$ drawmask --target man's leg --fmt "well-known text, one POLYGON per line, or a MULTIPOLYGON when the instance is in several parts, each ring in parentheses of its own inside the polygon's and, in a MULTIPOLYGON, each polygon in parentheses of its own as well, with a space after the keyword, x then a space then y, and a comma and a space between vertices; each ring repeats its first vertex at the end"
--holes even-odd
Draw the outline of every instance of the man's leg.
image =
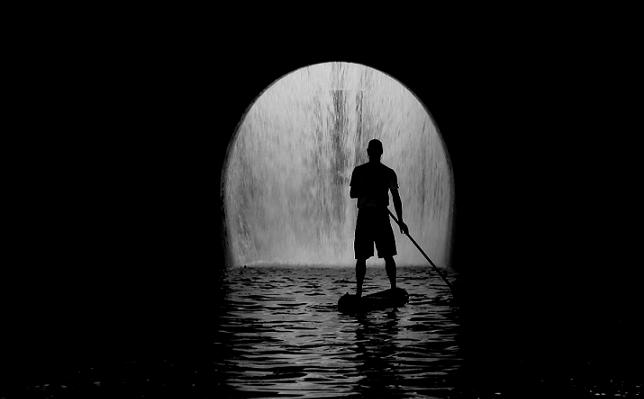
POLYGON ((396 265, 393 256, 388 256, 384 258, 385 260, 385 266, 386 270, 391 286, 392 290, 396 288, 396 265))
POLYGON ((362 287, 364 279, 366 272, 366 259, 358 259, 356 262, 356 280, 357 284, 356 295, 361 298, 362 291, 362 287))

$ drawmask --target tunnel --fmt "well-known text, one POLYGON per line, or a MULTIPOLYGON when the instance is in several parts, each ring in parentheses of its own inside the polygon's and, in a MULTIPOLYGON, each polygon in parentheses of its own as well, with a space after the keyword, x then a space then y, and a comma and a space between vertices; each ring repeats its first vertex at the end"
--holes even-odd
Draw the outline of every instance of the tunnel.
MULTIPOLYGON (((383 144, 382 163, 393 169, 397 175, 404 216, 410 233, 440 268, 449 268, 451 247, 454 193, 454 178, 448 153, 435 122, 419 98, 402 83, 385 73, 365 65, 345 62, 330 62, 306 66, 286 74, 264 89, 246 111, 229 143, 222 171, 221 190, 227 266, 256 265, 324 265, 345 266, 354 265, 353 240, 357 213, 356 200, 349 197, 349 182, 353 168, 368 161, 366 150, 368 141, 377 137, 383 144)), ((422 255, 392 222, 398 250, 396 260, 399 265, 417 265, 427 263, 422 255)), ((372 257, 370 263, 382 263, 381 259, 372 257)))

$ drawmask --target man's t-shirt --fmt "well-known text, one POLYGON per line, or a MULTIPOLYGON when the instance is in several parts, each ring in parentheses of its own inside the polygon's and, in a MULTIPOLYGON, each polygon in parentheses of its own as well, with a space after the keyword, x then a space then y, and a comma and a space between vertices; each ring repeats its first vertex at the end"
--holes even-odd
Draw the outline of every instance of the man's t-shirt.
POLYGON ((350 184, 352 188, 358 195, 358 200, 357 204, 358 208, 369 207, 387 207, 389 204, 389 195, 388 193, 390 189, 398 189, 397 177, 394 171, 390 168, 380 163, 373 163, 369 162, 356 167, 353 171, 350 184))

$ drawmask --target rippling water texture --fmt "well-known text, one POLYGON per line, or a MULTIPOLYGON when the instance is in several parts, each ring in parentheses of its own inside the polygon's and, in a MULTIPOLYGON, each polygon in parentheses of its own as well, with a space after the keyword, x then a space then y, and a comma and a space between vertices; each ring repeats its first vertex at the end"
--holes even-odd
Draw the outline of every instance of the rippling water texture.
MULTIPOLYGON (((224 393, 230 396, 251 397, 357 397, 363 395, 369 397, 449 397, 454 388, 454 379, 462 362, 459 347, 455 341, 459 328, 459 319, 450 304, 448 290, 424 267, 399 267, 398 283, 410 294, 410 302, 402 308, 373 311, 362 315, 347 315, 337 312, 337 299, 346 292, 355 290, 353 268, 317 267, 251 267, 231 270, 226 277, 228 293, 223 309, 218 341, 220 358, 217 366, 225 381, 224 393)), ((364 289, 367 295, 389 287, 384 267, 368 267, 364 289)))

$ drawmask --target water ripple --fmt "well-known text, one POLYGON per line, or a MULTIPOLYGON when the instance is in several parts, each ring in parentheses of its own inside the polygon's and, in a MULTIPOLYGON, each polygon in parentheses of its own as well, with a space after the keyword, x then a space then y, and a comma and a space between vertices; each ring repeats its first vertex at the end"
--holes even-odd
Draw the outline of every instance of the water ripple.
MULTIPOLYGON (((459 327, 459 321, 445 290, 429 284, 431 278, 426 267, 401 267, 398 272, 399 283, 410 293, 410 302, 405 307, 372 312, 360 315, 347 315, 337 312, 337 300, 342 293, 354 291, 353 268, 248 267, 243 271, 231 270, 226 279, 229 293, 224 308, 221 325, 215 344, 225 356, 216 364, 225 374, 225 383, 230 392, 243 397, 343 397, 347 396, 416 397, 423 395, 446 397, 454 385, 452 381, 462 362, 459 345, 455 341, 459 327)), ((367 293, 389 288, 383 268, 369 268, 364 288, 367 293)))

